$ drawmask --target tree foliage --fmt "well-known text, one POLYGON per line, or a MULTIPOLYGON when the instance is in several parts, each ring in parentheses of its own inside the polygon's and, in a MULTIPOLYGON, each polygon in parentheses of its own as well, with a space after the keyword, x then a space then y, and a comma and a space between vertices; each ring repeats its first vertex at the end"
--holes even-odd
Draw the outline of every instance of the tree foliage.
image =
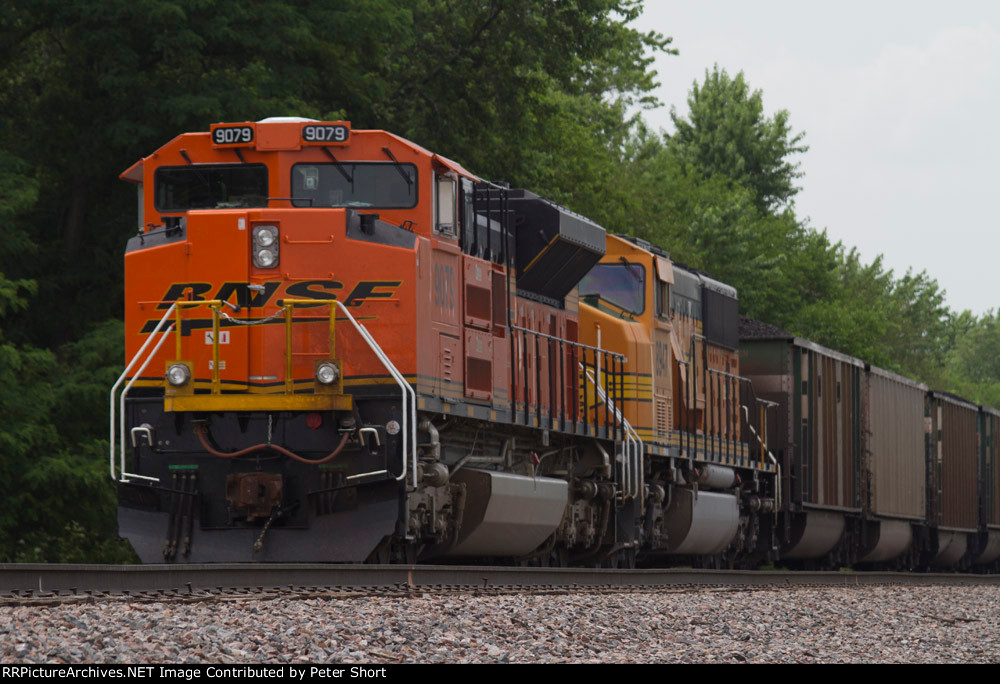
POLYGON ((955 343, 947 357, 947 379, 958 393, 974 401, 994 407, 1000 407, 1000 312, 989 311, 977 320, 967 310, 953 320, 955 343))
POLYGON ((846 250, 838 244, 837 287, 831 299, 810 301, 799 311, 789 326, 831 347, 860 358, 874 365, 933 383, 940 378, 946 350, 946 335, 949 312, 944 305, 944 294, 926 273, 915 274, 908 272, 901 278, 895 278, 893 271, 884 271, 881 255, 869 264, 863 264, 856 249, 846 250))
POLYGON ((753 186, 723 173, 695 168, 678 147, 677 136, 655 137, 640 129, 631 157, 626 164, 626 184, 635 189, 634 201, 624 210, 635 219, 629 226, 630 231, 666 249, 676 259, 737 287, 740 294, 741 309, 748 315, 782 325, 790 323, 804 298, 826 300, 832 297, 836 288, 837 247, 831 244, 825 234, 808 229, 799 222, 791 207, 769 211, 762 210, 753 186))
POLYGON ((659 207, 659 213, 647 213, 633 231, 671 251, 674 257, 738 288, 742 312, 880 366, 930 382, 941 381, 949 344, 950 313, 944 304, 944 293, 926 273, 897 276, 883 267, 881 256, 869 264, 862 263, 858 251, 830 241, 825 231, 817 231, 796 217, 793 200, 800 175, 794 156, 806 151, 803 133, 792 134, 786 110, 767 118, 761 91, 752 91, 741 72, 732 78, 717 66, 690 92, 687 117, 671 112, 677 131, 658 140, 640 131, 641 151, 635 155, 632 173, 641 192, 640 205, 659 207))
POLYGON ((683 161, 705 177, 721 175, 752 190, 757 208, 763 213, 773 212, 779 207, 787 205, 798 191, 794 184, 801 175, 796 164, 790 159, 791 155, 807 151, 808 147, 802 144, 804 133, 792 134, 787 110, 780 110, 771 119, 764 116, 761 90, 751 91, 741 71, 734 79, 717 65, 706 76, 703 85, 695 83, 688 99, 689 112, 687 120, 672 109, 671 115, 676 131, 671 140, 671 148, 683 161))

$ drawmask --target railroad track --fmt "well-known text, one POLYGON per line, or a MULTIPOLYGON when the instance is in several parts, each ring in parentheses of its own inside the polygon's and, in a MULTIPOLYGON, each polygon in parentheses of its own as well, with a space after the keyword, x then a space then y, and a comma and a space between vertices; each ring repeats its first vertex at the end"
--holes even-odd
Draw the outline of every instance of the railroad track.
POLYGON ((1000 576, 871 572, 812 572, 655 569, 634 570, 416 565, 222 564, 118 565, 0 564, 0 605, 69 603, 102 600, 153 601, 192 601, 255 598, 342 598, 355 596, 453 592, 500 593, 564 593, 582 591, 612 592, 631 591, 688 591, 698 589, 738 590, 819 586, 1000 584, 1000 576))

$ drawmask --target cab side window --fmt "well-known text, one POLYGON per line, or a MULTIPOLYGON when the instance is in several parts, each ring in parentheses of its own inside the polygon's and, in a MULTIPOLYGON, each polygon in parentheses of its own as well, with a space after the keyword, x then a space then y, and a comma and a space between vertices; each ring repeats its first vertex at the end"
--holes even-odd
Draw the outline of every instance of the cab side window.
POLYGON ((655 288, 656 310, 657 316, 664 319, 669 319, 671 314, 670 305, 671 300, 670 293, 670 284, 658 278, 655 280, 655 288))
POLYGON ((435 204, 437 213, 435 231, 452 236, 456 235, 456 182, 454 178, 443 176, 438 176, 436 182, 436 199, 435 204))

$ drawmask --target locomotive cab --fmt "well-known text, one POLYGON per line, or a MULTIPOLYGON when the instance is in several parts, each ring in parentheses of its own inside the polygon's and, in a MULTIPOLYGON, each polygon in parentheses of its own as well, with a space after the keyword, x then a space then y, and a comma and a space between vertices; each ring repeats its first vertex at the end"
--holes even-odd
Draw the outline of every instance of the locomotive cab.
POLYGON ((238 124, 215 124, 208 133, 183 134, 121 175, 139 186, 139 230, 126 249, 126 323, 128 368, 120 405, 120 451, 112 456, 112 474, 120 482, 120 533, 131 540, 143 560, 364 559, 380 540, 396 531, 399 495, 412 462, 397 455, 415 442, 415 409, 408 383, 416 376, 417 235, 433 233, 434 178, 456 175, 464 170, 383 131, 352 131, 349 123, 282 118, 238 124), (366 485, 366 495, 357 501, 358 484, 366 485))

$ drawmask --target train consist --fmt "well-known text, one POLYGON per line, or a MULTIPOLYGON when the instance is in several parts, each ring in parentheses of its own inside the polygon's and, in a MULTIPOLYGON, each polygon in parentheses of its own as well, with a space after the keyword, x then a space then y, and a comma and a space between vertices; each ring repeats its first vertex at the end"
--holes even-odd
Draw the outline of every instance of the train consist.
POLYGON ((1000 413, 958 400, 761 324, 740 320, 735 289, 672 261, 668 254, 641 240, 613 235, 578 214, 529 192, 484 181, 454 162, 383 130, 352 130, 349 123, 278 118, 211 126, 211 131, 181 135, 121 174, 139 187, 138 231, 126 247, 126 369, 110 393, 110 470, 119 490, 119 530, 145 562, 476 562, 633 567, 637 564, 758 567, 763 564, 1000 569, 1000 478, 995 441, 1000 413))

